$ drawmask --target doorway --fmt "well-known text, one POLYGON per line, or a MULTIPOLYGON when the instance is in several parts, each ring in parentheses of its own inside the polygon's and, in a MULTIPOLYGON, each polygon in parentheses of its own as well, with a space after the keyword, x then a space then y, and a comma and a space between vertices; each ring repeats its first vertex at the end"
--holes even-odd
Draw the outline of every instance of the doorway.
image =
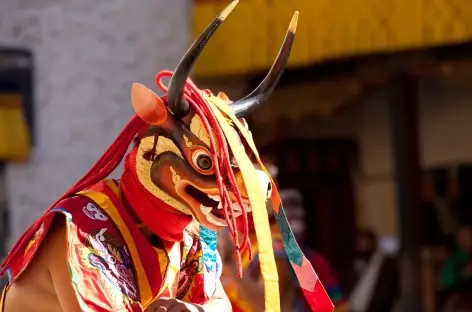
POLYGON ((263 152, 276 161, 279 167, 279 174, 277 179, 281 189, 295 188, 301 191, 304 198, 304 205, 306 212, 307 238, 306 242, 309 246, 322 253, 331 263, 337 272, 341 272, 352 256, 354 250, 355 222, 355 203, 351 173, 353 167, 357 165, 357 153, 356 142, 349 140, 285 140, 268 146, 263 152))

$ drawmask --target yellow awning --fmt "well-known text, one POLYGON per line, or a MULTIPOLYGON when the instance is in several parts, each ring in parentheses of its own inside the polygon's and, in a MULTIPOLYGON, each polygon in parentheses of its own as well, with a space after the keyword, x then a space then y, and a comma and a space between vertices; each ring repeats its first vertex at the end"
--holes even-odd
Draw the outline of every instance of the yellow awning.
MULTIPOLYGON (((467 41, 472 38, 472 0, 282 0, 240 0, 239 4, 213 37, 200 57, 195 67, 194 75, 200 77, 242 74, 269 68, 279 49, 294 10, 300 11, 297 34, 288 66, 302 66, 333 58, 426 47, 467 41)), ((210 2, 197 2, 194 7, 193 29, 195 38, 207 26, 231 0, 210 2)))
POLYGON ((24 115, 22 99, 19 94, 9 93, 0 93, 0 162, 4 161, 21 162, 28 160, 31 152, 31 143, 30 130, 26 122, 24 115))

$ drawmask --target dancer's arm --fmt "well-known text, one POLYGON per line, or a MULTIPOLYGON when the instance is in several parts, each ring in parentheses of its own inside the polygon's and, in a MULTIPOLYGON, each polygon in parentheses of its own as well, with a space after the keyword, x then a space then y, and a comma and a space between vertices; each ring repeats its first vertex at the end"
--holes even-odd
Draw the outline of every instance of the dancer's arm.
POLYGON ((54 288, 58 299, 63 311, 78 312, 83 311, 81 309, 72 285, 72 281, 68 265, 67 253, 68 247, 66 221, 64 216, 57 215, 49 231, 41 248, 39 257, 46 257, 54 288))

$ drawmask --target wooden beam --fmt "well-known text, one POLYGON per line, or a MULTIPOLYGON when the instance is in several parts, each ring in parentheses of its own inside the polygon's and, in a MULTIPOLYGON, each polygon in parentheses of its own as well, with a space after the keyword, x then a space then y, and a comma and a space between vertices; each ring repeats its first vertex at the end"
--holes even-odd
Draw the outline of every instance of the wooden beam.
POLYGON ((418 94, 416 78, 408 75, 400 75, 393 80, 392 87, 391 107, 394 162, 395 172, 400 241, 400 277, 401 293, 400 302, 401 306, 400 311, 421 311, 421 300, 422 296, 421 285, 421 249, 423 245, 423 216, 421 204, 421 173, 419 157, 418 122, 418 94))

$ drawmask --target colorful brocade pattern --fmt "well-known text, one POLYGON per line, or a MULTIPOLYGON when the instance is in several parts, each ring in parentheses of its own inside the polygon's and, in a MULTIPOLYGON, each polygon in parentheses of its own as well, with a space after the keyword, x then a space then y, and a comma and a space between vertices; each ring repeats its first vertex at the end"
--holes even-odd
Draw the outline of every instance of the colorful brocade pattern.
POLYGON ((159 297, 175 297, 188 302, 201 304, 207 301, 216 289, 216 280, 219 276, 216 264, 211 273, 204 263, 202 244, 200 238, 185 231, 184 242, 163 242, 163 248, 153 247, 132 223, 130 216, 125 213, 116 193, 117 189, 111 181, 103 181, 90 189, 75 196, 64 200, 50 212, 29 243, 22 258, 18 257, 8 271, 11 285, 31 261, 44 238, 56 213, 65 214, 68 228, 68 263, 76 296, 83 311, 142 311, 159 297))

